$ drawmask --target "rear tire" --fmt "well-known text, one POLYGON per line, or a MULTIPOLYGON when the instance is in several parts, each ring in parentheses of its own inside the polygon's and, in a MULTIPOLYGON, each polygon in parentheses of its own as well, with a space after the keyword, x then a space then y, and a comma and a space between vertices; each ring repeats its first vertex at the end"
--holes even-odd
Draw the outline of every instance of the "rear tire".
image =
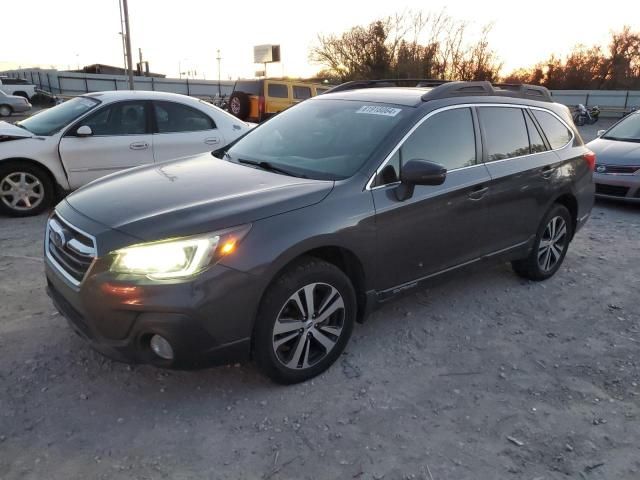
POLYGON ((351 336, 356 316, 357 305, 355 291, 348 277, 337 267, 325 261, 311 257, 306 257, 294 263, 270 285, 261 303, 255 325, 253 339, 254 358, 259 368, 276 383, 289 384, 305 381, 323 372, 333 364, 343 351, 351 336))
POLYGON ((0 213, 15 217, 25 217, 39 214, 48 208, 53 202, 55 191, 53 183, 47 171, 37 166, 28 163, 24 164, 20 162, 7 162, 0 165, 0 213))
POLYGON ((245 120, 248 118, 250 111, 250 100, 247 94, 240 92, 234 92, 231 96, 229 100, 229 111, 235 116, 241 120, 245 120))
POLYGON ((570 241, 573 235, 573 220, 570 213, 566 207, 560 204, 554 204, 542 221, 538 229, 535 241, 530 253, 526 258, 512 262, 513 269, 519 276, 536 281, 546 280, 555 274, 562 264, 568 249, 570 241))
POLYGON ((6 117, 11 115, 12 113, 12 109, 10 106, 6 105, 0 105, 0 117, 6 117))

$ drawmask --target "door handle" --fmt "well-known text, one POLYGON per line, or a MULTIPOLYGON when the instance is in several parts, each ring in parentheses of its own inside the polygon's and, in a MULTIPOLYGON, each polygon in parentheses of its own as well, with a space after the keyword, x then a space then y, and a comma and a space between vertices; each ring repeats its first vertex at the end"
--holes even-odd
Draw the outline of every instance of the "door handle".
POLYGON ((546 179, 550 178, 553 173, 555 170, 555 168, 550 166, 546 166, 542 169, 541 174, 541 176, 546 179))
POLYGON ((132 150, 143 150, 148 148, 149 146, 149 144, 145 142, 133 142, 135 143, 131 143, 129 147, 132 150))
POLYGON ((220 142, 219 138, 215 137, 209 137, 211 138, 206 138, 204 141, 205 144, 210 145, 216 145, 220 143, 220 142))
POLYGON ((479 186, 475 188, 468 194, 468 198, 473 201, 476 201, 482 199, 488 191, 490 187, 484 186, 479 186))

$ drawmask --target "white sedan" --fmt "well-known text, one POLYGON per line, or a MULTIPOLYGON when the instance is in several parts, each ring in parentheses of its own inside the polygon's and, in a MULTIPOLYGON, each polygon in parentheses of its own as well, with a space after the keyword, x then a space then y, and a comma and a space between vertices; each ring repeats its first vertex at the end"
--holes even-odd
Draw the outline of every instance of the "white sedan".
POLYGON ((0 212, 14 216, 25 216, 39 213, 51 205, 57 196, 76 189, 97 178, 123 169, 165 161, 218 149, 231 142, 249 130, 253 126, 210 104, 192 97, 170 93, 146 91, 112 91, 82 95, 16 123, 0 122, 0 212))

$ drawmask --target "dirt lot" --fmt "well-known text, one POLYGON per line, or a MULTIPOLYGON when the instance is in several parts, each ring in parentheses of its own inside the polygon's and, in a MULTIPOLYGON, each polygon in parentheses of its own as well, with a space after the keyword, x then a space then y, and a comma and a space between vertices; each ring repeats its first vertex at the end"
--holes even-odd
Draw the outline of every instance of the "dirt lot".
MULTIPOLYGON (((233 366, 194 372, 178 372, 114 363, 91 351, 54 310, 44 291, 40 242, 46 217, 15 219, 0 218, 0 362, 0 479, 286 479, 549 479, 639 479, 640 470, 640 207, 598 202, 587 225, 576 237, 561 271, 545 283, 531 283, 514 276, 507 264, 455 274, 377 311, 364 325, 358 325, 346 353, 329 372, 305 384, 285 388, 270 383, 250 366, 233 366)), ((592 137, 594 126, 584 136, 592 137)))

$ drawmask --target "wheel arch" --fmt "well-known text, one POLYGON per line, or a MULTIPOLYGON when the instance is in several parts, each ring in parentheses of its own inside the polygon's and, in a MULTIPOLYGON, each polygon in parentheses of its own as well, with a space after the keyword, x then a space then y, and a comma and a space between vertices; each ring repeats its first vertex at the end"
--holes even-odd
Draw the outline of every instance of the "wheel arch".
POLYGON ((276 279, 288 268, 296 262, 306 257, 311 257, 323 260, 339 268, 350 280, 356 293, 357 307, 357 314, 356 318, 358 322, 362 323, 371 307, 371 301, 366 290, 366 279, 364 266, 360 258, 350 249, 343 246, 333 245, 326 245, 306 249, 293 255, 281 264, 272 276, 270 281, 264 290, 261 295, 259 304, 262 303, 263 298, 272 282, 276 279))
POLYGON ((572 223, 572 236, 575 235, 575 231, 577 226, 578 210, 578 205, 577 198, 571 193, 567 192, 559 196, 554 200, 553 204, 560 204, 566 207, 569 211, 571 215, 572 223))
POLYGON ((49 167, 43 163, 33 159, 24 157, 11 157, 9 158, 0 159, 0 167, 5 165, 8 163, 26 163, 41 169, 45 172, 51 181, 54 186, 57 195, 62 194, 64 190, 57 180, 55 176, 49 167))

